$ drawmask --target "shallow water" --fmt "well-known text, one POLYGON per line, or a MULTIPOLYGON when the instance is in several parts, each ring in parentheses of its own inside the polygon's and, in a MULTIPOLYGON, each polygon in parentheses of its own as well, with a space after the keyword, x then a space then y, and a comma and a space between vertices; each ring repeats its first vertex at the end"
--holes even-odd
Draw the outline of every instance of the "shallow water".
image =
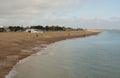
MULTIPOLYGON (((61 41, 50 45, 46 48, 40 52, 36 54, 25 59, 24 60, 24 61, 16 65, 16 67, 14 71, 15 72, 13 78, 120 78, 120 47, 119 49, 120 43, 120 31, 104 31, 104 32, 96 36, 93 36, 82 38, 73 39, 61 41)), ((10 75, 7 76, 10 77, 10 75)))

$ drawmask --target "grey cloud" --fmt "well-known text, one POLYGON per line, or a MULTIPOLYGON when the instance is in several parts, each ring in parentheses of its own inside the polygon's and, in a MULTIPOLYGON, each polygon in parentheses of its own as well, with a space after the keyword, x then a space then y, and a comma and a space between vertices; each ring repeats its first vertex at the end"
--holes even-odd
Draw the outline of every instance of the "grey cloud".
MULTIPOLYGON (((52 13, 56 14, 57 12, 62 11, 62 9, 66 7, 66 6, 70 6, 70 5, 72 6, 77 4, 77 2, 78 4, 80 0, 0 0, 0 19, 4 20, 4 22, 1 21, 0 24, 4 24, 6 19, 6 22, 15 22, 12 20, 19 20, 19 21, 24 19, 25 20, 27 21, 25 22, 30 21, 27 19, 35 19, 33 18, 38 16, 38 18, 40 18, 47 15, 47 14, 52 13)), ((66 9, 68 9, 67 7, 66 9)))
POLYGON ((69 4, 73 4, 74 1, 74 3, 80 0, 65 0, 67 1, 63 0, 5 0, 3 1, 4 0, 0 1, 0 15, 16 14, 22 14, 20 13, 27 14, 32 14, 45 13, 51 10, 55 10, 61 8, 59 7, 63 7, 67 2, 67 6, 69 4))
MULTIPOLYGON (((37 19, 34 20, 37 20, 38 18, 43 18, 44 19, 43 15, 44 16, 46 16, 46 15, 51 13, 55 14, 60 12, 58 11, 62 11, 63 8, 67 7, 71 6, 72 7, 81 1, 82 0, 0 0, 0 19, 5 21, 0 21, 0 24, 3 25, 4 23, 8 23, 9 25, 10 21, 12 24, 12 22, 16 22, 16 20, 18 20, 17 22, 20 23, 18 22, 22 23, 20 21, 26 20, 26 22, 31 20, 28 19, 34 19, 34 17, 38 17, 37 19)), ((67 9, 69 8, 65 8, 67 9)))

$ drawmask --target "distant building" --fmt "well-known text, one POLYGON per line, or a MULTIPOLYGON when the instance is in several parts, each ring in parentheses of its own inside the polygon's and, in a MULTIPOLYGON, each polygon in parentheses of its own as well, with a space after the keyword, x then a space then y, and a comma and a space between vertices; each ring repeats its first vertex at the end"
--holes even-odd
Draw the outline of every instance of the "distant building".
POLYGON ((43 31, 42 30, 34 29, 26 29, 25 32, 34 33, 43 33, 43 31))

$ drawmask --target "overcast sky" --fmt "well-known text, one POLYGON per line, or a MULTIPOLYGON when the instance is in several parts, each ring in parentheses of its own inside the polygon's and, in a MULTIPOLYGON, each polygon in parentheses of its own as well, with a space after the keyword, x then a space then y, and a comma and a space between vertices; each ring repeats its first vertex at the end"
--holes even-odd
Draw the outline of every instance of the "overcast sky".
POLYGON ((111 28, 120 29, 120 0, 0 0, 0 25, 58 25, 75 27, 88 28, 108 28, 113 29, 111 28))

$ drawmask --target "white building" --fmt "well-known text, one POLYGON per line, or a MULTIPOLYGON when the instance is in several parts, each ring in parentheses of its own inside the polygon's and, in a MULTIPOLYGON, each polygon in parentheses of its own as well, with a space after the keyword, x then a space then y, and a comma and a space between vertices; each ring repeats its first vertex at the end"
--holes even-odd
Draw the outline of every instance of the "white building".
POLYGON ((0 26, 0 28, 4 28, 4 26, 0 26))
POLYGON ((43 31, 42 30, 34 29, 26 29, 25 32, 36 33, 43 33, 43 31))

